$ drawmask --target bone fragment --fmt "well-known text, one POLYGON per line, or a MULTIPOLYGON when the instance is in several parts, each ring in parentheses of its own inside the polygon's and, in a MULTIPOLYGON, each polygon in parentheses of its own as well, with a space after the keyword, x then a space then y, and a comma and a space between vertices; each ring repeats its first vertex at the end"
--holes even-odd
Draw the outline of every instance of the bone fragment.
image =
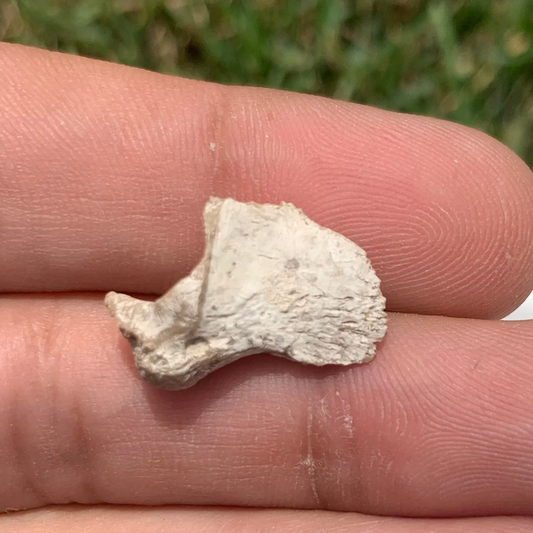
POLYGON ((113 292, 107 294, 105 302, 124 336, 130 341, 138 371, 151 384, 168 389, 187 389, 211 372, 244 356, 266 352, 306 364, 321 365, 346 365, 369 362, 375 355, 375 343, 382 339, 386 331, 385 299, 380 292, 380 282, 363 250, 345 237, 313 222, 292 204, 274 205, 238 202, 232 199, 211 198, 204 208, 205 244, 204 256, 194 270, 155 302, 144 301, 113 292))

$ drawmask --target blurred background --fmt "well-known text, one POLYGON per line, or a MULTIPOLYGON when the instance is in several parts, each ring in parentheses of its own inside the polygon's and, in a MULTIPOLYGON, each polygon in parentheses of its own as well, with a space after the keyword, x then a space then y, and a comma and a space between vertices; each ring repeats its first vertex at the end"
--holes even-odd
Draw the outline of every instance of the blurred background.
MULTIPOLYGON (((112 61, 165 73, 231 84, 257 85, 315 94, 377 106, 381 108, 444 118, 480 129, 502 141, 533 167, 533 0, 143 0, 0 0, 0 40, 24 44, 112 61)), ((514 317, 533 317, 533 297, 514 317)))

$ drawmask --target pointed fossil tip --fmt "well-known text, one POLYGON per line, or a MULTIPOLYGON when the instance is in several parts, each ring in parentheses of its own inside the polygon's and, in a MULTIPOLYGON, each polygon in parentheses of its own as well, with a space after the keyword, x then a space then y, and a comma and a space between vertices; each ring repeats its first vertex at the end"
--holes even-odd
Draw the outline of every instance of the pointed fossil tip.
POLYGON ((116 309, 121 300, 121 296, 125 296, 120 294, 113 291, 110 292, 105 295, 104 303, 110 312, 112 316, 115 316, 116 309))
POLYGON ((106 293, 104 300, 104 303, 109 310, 111 311, 114 306, 116 298, 117 293, 113 291, 106 293))
POLYGON ((105 297, 104 302, 110 313, 122 326, 125 322, 129 322, 130 316, 133 309, 141 307, 146 302, 142 302, 130 296, 112 291, 107 293, 105 297))

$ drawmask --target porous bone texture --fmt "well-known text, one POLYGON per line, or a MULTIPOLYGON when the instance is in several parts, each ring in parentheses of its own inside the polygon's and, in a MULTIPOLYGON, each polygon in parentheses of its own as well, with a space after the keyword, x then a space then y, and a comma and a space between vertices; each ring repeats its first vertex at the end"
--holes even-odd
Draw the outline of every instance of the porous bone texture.
POLYGON ((345 237, 313 222, 292 204, 274 205, 238 202, 232 199, 211 198, 204 208, 205 246, 204 257, 194 270, 154 303, 111 292, 107 295, 105 302, 123 334, 131 343, 136 365, 143 377, 152 384, 169 389, 186 389, 214 370, 247 355, 266 352, 306 364, 319 365, 346 365, 369 362, 375 355, 375 343, 383 338, 386 328, 385 300, 380 291, 380 282, 363 250, 345 237))

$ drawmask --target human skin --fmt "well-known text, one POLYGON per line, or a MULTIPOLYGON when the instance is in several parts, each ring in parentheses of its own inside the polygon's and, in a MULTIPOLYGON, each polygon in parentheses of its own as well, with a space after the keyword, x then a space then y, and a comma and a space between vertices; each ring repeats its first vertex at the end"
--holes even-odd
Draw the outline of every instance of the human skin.
POLYGON ((321 98, 254 88, 227 87, 165 76, 106 63, 2 43, 0 49, 0 395, 0 511, 17 511, 0 515, 0 531, 272 531, 416 532, 529 531, 533 528, 533 322, 496 322, 517 306, 533 288, 533 177, 527 166, 505 147, 480 132, 434 119, 403 115, 321 98), (381 280, 390 313, 388 333, 371 365, 329 369, 307 367, 267 355, 249 357, 213 373, 190 390, 175 392, 152 389, 135 371, 129 347, 102 303, 106 290, 157 295, 189 272, 203 251, 201 211, 209 195, 272 203, 293 202, 320 224, 345 234, 366 250, 381 280))

